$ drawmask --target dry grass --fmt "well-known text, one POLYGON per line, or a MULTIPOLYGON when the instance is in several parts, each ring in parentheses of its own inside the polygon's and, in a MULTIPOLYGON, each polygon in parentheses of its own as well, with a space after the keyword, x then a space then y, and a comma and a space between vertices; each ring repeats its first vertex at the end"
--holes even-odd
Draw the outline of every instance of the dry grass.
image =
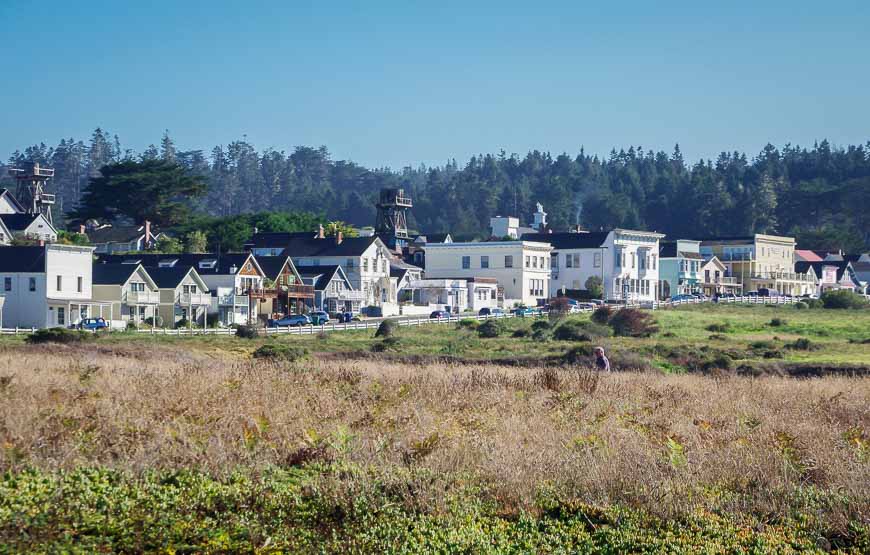
POLYGON ((717 379, 695 375, 623 374, 599 375, 583 370, 509 368, 489 365, 404 365, 370 361, 311 361, 283 365, 211 358, 165 347, 134 351, 119 347, 36 346, 8 348, 0 354, 0 470, 33 466, 49 470, 101 465, 137 472, 157 468, 200 468, 220 476, 240 467, 255 471, 271 466, 336 461, 366 469, 372 484, 347 484, 339 474, 325 472, 322 487, 340 498, 376 483, 392 489, 408 508, 441 511, 453 491, 473 485, 505 512, 532 508, 542 493, 566 502, 620 503, 667 517, 700 509, 754 515, 769 519, 809 509, 838 528, 870 519, 870 378, 831 377, 805 380, 773 377, 717 379))

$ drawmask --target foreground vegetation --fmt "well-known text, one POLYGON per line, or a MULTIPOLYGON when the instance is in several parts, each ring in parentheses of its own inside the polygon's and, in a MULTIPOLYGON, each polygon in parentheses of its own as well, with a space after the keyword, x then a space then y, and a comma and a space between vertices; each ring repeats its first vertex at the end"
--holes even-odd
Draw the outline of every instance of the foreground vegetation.
POLYGON ((870 549, 870 385, 866 312, 712 306, 656 311, 650 337, 611 336, 612 329, 580 315, 557 321, 515 319, 482 329, 471 322, 447 325, 313 336, 245 339, 222 337, 169 338, 131 335, 44 337, 31 342, 5 337, 0 347, 0 552, 53 551, 469 552, 778 552, 838 550, 860 554, 870 549), (618 368, 635 370, 602 375, 587 368, 589 347, 604 343, 618 368), (825 378, 801 379, 780 376, 772 364, 826 367, 825 378), (783 358, 765 358, 766 351, 780 351, 783 358))

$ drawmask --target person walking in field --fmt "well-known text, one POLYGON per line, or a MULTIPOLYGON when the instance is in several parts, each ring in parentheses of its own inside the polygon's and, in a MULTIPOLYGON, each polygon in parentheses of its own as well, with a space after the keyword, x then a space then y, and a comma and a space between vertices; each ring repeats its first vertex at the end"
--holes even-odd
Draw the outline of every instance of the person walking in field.
POLYGON ((609 372, 611 371, 609 360, 605 355, 604 348, 599 346, 594 349, 595 359, 595 364, 596 368, 600 371, 609 372))

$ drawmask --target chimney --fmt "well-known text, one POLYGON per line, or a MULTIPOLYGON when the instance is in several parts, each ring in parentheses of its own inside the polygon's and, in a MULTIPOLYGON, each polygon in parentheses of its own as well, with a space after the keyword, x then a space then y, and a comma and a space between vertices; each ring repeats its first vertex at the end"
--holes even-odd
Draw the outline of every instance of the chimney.
POLYGON ((150 244, 151 240, 151 223, 149 220, 145 220, 144 226, 145 236, 144 241, 146 245, 150 244))
POLYGON ((320 239, 324 239, 325 237, 324 229, 322 225, 323 224, 319 224, 318 229, 318 233, 317 238, 320 239))
POLYGON ((335 238, 335 242, 337 245, 342 243, 343 239, 343 232, 339 230, 339 231, 336 232, 335 238))
POLYGON ((79 225, 79 234, 81 235, 85 235, 86 233, 86 227, 84 224, 80 224, 82 225, 79 225))

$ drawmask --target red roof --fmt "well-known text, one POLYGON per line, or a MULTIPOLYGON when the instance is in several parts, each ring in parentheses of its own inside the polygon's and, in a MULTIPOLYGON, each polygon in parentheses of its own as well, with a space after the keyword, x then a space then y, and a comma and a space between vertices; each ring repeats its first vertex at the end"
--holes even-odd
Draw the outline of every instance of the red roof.
POLYGON ((810 250, 800 250, 796 249, 795 252, 796 257, 800 259, 800 261, 811 262, 819 262, 824 260, 814 252, 810 250))

